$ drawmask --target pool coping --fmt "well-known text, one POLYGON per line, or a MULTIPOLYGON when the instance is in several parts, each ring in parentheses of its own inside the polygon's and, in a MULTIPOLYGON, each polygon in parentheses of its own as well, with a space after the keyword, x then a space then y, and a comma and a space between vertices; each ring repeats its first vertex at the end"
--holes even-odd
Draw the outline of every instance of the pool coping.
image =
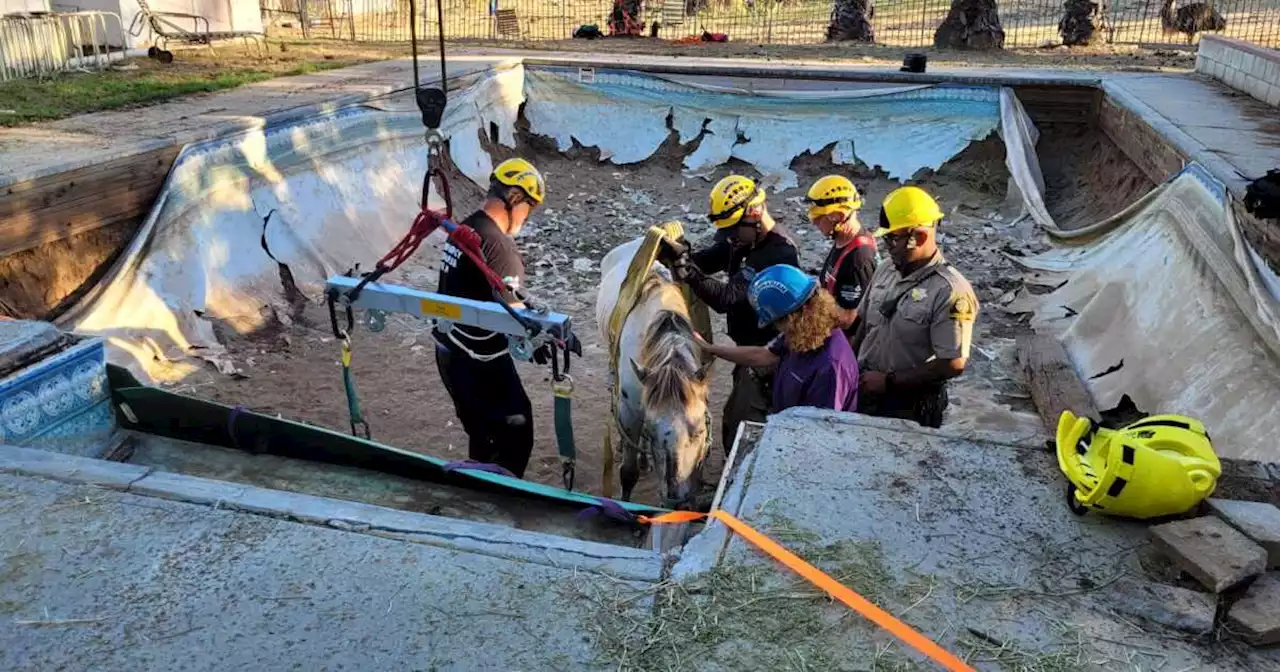
POLYGON ((661 579, 663 559, 657 552, 480 522, 388 508, 368 503, 330 498, 163 471, 152 467, 63 454, 36 449, 0 444, 0 474, 100 487, 132 494, 284 519, 303 524, 321 526, 552 567, 573 566, 582 571, 601 573, 623 579, 653 582, 661 579))

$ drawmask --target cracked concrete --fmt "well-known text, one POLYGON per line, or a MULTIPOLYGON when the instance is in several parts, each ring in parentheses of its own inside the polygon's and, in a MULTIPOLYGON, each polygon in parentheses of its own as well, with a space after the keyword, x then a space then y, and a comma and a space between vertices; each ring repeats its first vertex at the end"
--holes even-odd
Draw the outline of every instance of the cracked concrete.
POLYGON ((122 491, 138 495, 328 527, 491 556, 516 561, 605 573, 626 579, 654 581, 661 577, 661 557, 650 551, 564 537, 365 504, 159 471, 148 467, 62 455, 18 447, 0 446, 0 472, 122 491))
MULTIPOLYGON (((446 670, 594 669, 601 664, 585 627, 593 616, 588 607, 565 598, 568 582, 642 590, 660 577, 661 559, 607 546, 549 538, 580 547, 576 552, 561 552, 535 534, 516 531, 506 541, 482 534, 436 536, 428 543, 417 532, 391 538, 307 524, 217 507, 148 497, 105 485, 112 479, 95 475, 96 486, 14 475, 13 456, 9 454, 0 481, 0 669, 17 670, 433 669, 446 670), (489 545, 483 553, 467 546, 489 545)), ((625 608, 646 611, 649 603, 639 600, 625 608)), ((140 484, 161 474, 133 478, 140 484)))
MULTIPOLYGON (((738 471, 747 475, 731 485, 724 498, 724 509, 808 558, 959 656, 996 663, 982 669, 1045 669, 1051 659, 1071 669, 1151 669, 1280 670, 1280 651, 1257 651, 1237 640, 1197 640, 1181 634, 1187 619, 1159 616, 1174 627, 1127 617, 1127 593, 1116 589, 1123 580, 1147 580, 1137 552, 1148 546, 1146 525, 1092 515, 1077 518, 1067 508, 1055 456, 1042 445, 1016 437, 964 435, 946 430, 923 430, 908 422, 809 409, 791 409, 771 417, 757 447, 738 471)), ((753 567, 770 560, 715 521, 689 543, 671 574, 682 581, 714 569, 753 567)), ((850 618, 823 641, 821 649, 837 660, 865 660, 874 653, 859 618, 850 618)), ((1213 624, 1214 611, 1211 598, 1191 624, 1200 631, 1213 624)), ((775 580, 800 582, 781 568, 775 580)), ((831 606, 831 620, 845 612, 839 605, 831 606)))

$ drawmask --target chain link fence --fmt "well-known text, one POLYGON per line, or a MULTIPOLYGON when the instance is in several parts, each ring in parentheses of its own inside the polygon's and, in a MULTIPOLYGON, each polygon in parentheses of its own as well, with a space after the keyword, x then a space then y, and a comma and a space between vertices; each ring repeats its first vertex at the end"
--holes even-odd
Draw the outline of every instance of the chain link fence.
MULTIPOLYGON (((606 35, 613 31, 680 41, 698 41, 704 33, 723 34, 733 42, 770 45, 804 45, 825 43, 836 0, 616 0, 443 0, 445 39, 525 42, 569 39, 580 26, 593 25, 606 35)), ((1214 16, 1223 26, 1213 34, 1243 39, 1268 47, 1280 47, 1280 0, 1214 0, 1179 4, 1174 0, 1085 0, 1093 2, 1094 43, 1168 45, 1191 45, 1204 30, 1194 26, 1214 25, 1214 16)), ((409 0, 264 0, 263 9, 268 25, 279 32, 305 37, 384 42, 409 40, 409 0)), ((910 47, 932 46, 936 30, 948 13, 952 0, 883 0, 872 3, 871 23, 877 44, 910 47)), ((1062 42, 1059 23, 1070 0, 1008 0, 997 4, 1005 47, 1038 47, 1062 42)), ((418 39, 436 39, 437 29, 435 0, 418 1, 418 39)))

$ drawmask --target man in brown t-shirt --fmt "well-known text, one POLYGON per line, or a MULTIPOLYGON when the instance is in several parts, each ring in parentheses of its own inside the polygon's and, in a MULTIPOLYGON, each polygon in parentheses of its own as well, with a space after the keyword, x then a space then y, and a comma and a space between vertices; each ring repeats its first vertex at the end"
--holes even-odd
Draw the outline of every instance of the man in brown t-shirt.
POLYGON ((916 420, 924 426, 939 427, 948 402, 946 381, 963 373, 969 356, 973 325, 980 306, 970 285, 957 269, 946 262, 936 243, 936 225, 944 216, 935 201, 919 187, 905 187, 891 193, 884 201, 876 236, 882 239, 890 258, 878 266, 858 308, 860 320, 853 341, 861 371, 859 413, 916 420))

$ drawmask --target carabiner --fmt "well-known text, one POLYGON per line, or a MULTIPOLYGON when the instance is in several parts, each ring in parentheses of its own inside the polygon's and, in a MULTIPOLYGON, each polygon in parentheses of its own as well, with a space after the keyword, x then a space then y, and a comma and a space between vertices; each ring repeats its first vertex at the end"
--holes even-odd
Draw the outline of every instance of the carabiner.
POLYGON ((344 302, 346 306, 346 327, 344 331, 339 325, 337 314, 338 292, 335 288, 326 292, 326 298, 332 332, 335 338, 341 341, 346 341, 354 327, 354 317, 353 310, 350 304, 344 302))

